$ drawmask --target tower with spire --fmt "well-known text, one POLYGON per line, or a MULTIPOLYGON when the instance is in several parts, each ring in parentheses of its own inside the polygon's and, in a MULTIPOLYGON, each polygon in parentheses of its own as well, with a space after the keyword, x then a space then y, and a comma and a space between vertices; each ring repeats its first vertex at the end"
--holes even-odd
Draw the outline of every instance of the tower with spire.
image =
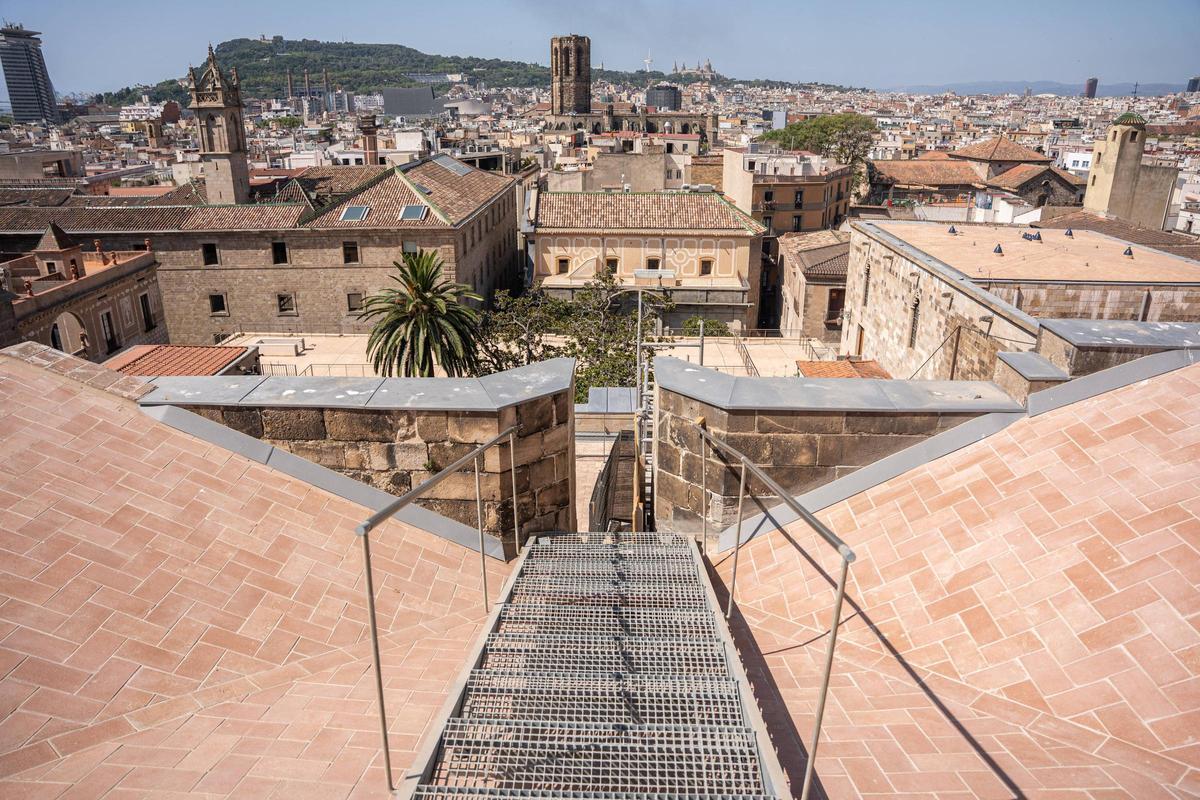
POLYGON ((195 67, 189 67, 190 107, 196 115, 208 202, 212 204, 238 204, 249 202, 249 183, 245 132, 239 80, 235 66, 227 77, 217 62, 213 48, 210 43, 207 62, 202 73, 198 75, 195 67))

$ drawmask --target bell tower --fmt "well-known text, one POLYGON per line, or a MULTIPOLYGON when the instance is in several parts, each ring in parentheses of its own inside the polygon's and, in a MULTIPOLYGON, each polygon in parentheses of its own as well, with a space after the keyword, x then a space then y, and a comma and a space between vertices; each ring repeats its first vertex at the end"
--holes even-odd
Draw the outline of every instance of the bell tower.
POLYGON ((239 79, 235 67, 227 78, 217 63, 211 44, 204 72, 198 78, 194 68, 189 69, 190 106, 196 115, 208 202, 215 205, 248 203, 250 197, 247 157, 239 79))
POLYGON ((551 61, 552 79, 551 96, 552 114, 559 115, 574 113, 589 114, 591 109, 590 40, 587 36, 572 34, 565 36, 553 37, 551 41, 551 61))

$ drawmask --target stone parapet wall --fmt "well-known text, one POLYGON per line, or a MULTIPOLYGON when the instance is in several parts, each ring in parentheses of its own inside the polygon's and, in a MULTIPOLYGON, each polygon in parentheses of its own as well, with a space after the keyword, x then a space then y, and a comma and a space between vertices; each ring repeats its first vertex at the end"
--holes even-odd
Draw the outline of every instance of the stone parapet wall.
MULTIPOLYGON (((657 378, 655 449, 656 453, 655 514, 657 529, 700 534, 706 505, 710 537, 736 521, 741 466, 703 441, 695 423, 702 417, 708 432, 740 451, 792 494, 802 494, 985 413, 1021 409, 999 387, 982 382, 876 381, 861 379, 769 379, 735 378, 659 357, 655 362, 657 378)), ((775 504, 773 492, 748 472, 747 488, 756 501, 745 501, 747 517, 775 504)))
MULTIPOLYGON (((521 538, 537 532, 574 529, 574 431, 572 362, 568 359, 558 359, 480 379, 339 379, 247 376, 233 398, 204 390, 205 378, 155 379, 162 393, 149 395, 144 404, 173 404, 391 494, 402 495, 509 427, 519 425, 514 460, 507 438, 484 452, 479 460, 484 529, 503 541, 509 555, 515 554, 513 520, 513 460, 521 538), (426 381, 443 381, 440 391, 430 391, 428 401, 412 389, 426 381), (307 391, 319 395, 301 405, 280 400, 307 391), (364 397, 358 408, 338 404, 337 395, 364 397), (494 405, 482 399, 475 384, 500 397, 494 405), (376 404, 382 390, 392 393, 391 402, 376 404), (469 403, 454 398, 471 390, 469 403), (510 390, 495 391, 506 380, 510 390)), ((475 475, 470 464, 429 489, 416 503, 422 507, 469 526, 477 526, 475 475)))

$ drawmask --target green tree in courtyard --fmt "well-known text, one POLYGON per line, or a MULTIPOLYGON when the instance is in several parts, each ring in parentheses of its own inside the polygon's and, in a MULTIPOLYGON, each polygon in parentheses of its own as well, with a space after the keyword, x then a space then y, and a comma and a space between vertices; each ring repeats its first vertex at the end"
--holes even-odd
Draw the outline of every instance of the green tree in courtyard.
POLYGON ((856 182, 860 172, 859 167, 863 164, 873 142, 877 128, 874 119, 864 115, 848 112, 811 118, 763 134, 761 140, 776 143, 785 148, 807 150, 854 167, 856 182))
POLYGON ((387 376, 432 377, 438 364, 451 376, 474 374, 478 365, 479 312, 465 303, 469 300, 482 300, 466 286, 443 278, 443 262, 436 253, 423 250, 417 253, 404 253, 403 262, 394 262, 399 274, 392 276, 399 288, 388 288, 366 298, 358 319, 375 320, 367 345, 367 353, 377 373, 387 376))
POLYGON ((564 355, 568 350, 562 334, 565 320, 569 317, 571 308, 566 301, 549 296, 538 290, 514 297, 506 290, 495 293, 492 309, 483 314, 480 328, 479 347, 480 372, 487 374, 530 364, 564 355))

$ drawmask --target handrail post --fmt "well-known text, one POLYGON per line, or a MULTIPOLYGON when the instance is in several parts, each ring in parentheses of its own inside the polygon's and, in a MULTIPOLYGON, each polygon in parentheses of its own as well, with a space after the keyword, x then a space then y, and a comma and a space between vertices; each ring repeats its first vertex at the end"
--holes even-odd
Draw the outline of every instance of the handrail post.
POLYGON ((369 541, 369 531, 361 534, 363 548, 370 635, 371 635, 372 653, 380 720, 385 773, 389 792, 394 791, 387 726, 379 644, 369 541))
POLYGON ((746 491, 746 461, 742 460, 738 503, 737 522, 735 528, 735 550, 729 595, 727 600, 726 617, 728 621, 731 617, 734 600, 741 540, 741 530, 743 519, 743 503, 746 491))
MULTIPOLYGON (((708 507, 708 500, 706 475, 707 469, 707 458, 706 453, 702 452, 701 456, 702 460, 702 481, 701 485, 702 499, 702 551, 706 556, 708 553, 707 533, 708 525, 707 515, 708 507)), ((703 436, 701 440, 703 443, 703 436)))
POLYGON ((850 561, 843 556, 841 573, 839 577, 823 674, 821 687, 815 714, 814 727, 811 745, 809 749, 802 791, 801 800, 807 800, 815 770, 815 762, 830 679, 844 596, 850 561))
POLYGON ((477 509, 477 515, 481 572, 481 581, 484 610, 486 615, 489 611, 488 589, 487 584, 485 546, 480 474, 479 455, 474 457, 474 468, 477 509))
POLYGON ((516 439, 515 431, 509 435, 510 455, 510 471, 512 486, 513 522, 514 528, 514 554, 520 551, 520 541, 518 511, 517 479, 516 475, 515 454, 516 439))

